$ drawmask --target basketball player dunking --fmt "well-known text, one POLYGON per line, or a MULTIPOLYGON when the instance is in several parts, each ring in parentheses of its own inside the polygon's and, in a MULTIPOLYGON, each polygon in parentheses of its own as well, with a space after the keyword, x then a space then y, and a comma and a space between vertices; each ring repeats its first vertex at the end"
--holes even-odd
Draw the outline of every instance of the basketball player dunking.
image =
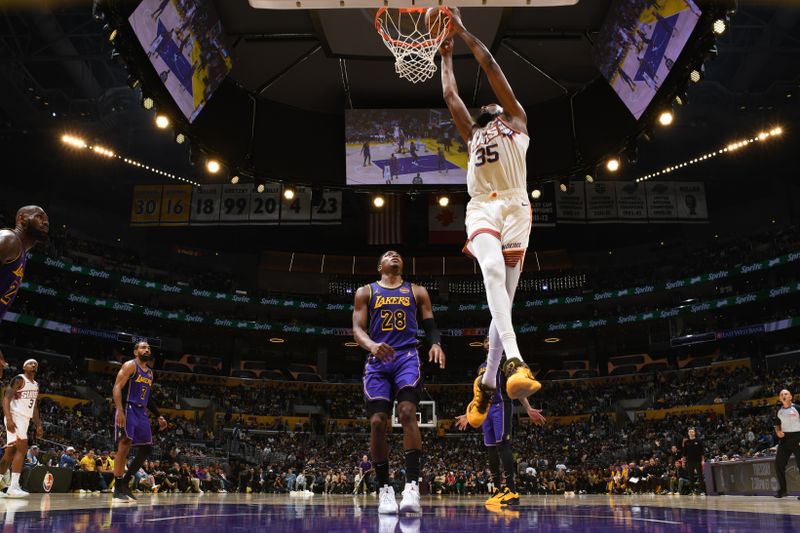
POLYGON ((379 514, 398 514, 398 506, 393 489, 389 483, 389 455, 386 434, 394 400, 398 402, 397 409, 398 417, 403 429, 403 445, 405 454, 406 480, 399 512, 421 513, 418 483, 421 470, 422 441, 417 421, 416 409, 420 399, 421 377, 421 361, 417 351, 417 333, 420 325, 430 343, 429 361, 445 366, 445 355, 441 347, 440 334, 434 322, 431 301, 426 288, 403 281, 403 260, 396 251, 388 251, 381 256, 378 267, 381 280, 359 288, 355 296, 353 319, 353 331, 356 342, 369 353, 365 367, 363 386, 367 411, 371 423, 370 452, 379 492, 379 514), (417 313, 422 318, 418 327, 417 313))
POLYGON ((19 498, 28 496, 28 492, 22 490, 19 483, 24 463, 28 450, 28 430, 31 418, 36 426, 36 438, 43 438, 43 428, 39 415, 37 400, 39 389, 35 376, 38 369, 38 362, 33 359, 27 359, 23 365, 23 373, 13 378, 3 397, 3 406, 4 418, 7 434, 7 442, 2 460, 0 460, 0 475, 4 475, 11 464, 11 483, 5 496, 12 498, 19 498))
POLYGON ((153 361, 150 345, 145 341, 140 341, 135 344, 133 354, 135 358, 123 364, 117 375, 113 390, 113 397, 116 409, 115 418, 115 434, 118 445, 114 466, 115 485, 112 501, 116 503, 136 503, 136 499, 130 491, 129 484, 136 472, 142 467, 152 450, 152 433, 147 410, 158 417, 159 428, 162 432, 167 426, 167 421, 160 413, 151 396, 153 380, 153 372, 147 364, 153 361), (138 450, 125 473, 125 467, 131 446, 138 450))
MULTIPOLYGON (((41 207, 35 206, 24 206, 17 211, 14 229, 0 229, 0 323, 20 290, 25 271, 28 251, 38 243, 46 240, 49 232, 49 220, 47 215, 41 207)), ((0 379, 7 364, 0 350, 0 379)))
POLYGON ((492 319, 489 332, 490 343, 486 372, 475 380, 474 398, 467 408, 468 422, 474 427, 480 427, 488 415, 491 399, 497 386, 496 374, 503 351, 507 358, 502 370, 507 378, 506 391, 512 400, 530 396, 541 388, 522 359, 517 343, 511 317, 513 301, 530 235, 531 209, 526 190, 526 154, 529 143, 526 113, 516 98, 502 71, 484 44, 466 30, 457 9, 452 8, 453 32, 465 42, 480 65, 500 103, 483 106, 478 117, 473 121, 458 93, 452 62, 452 40, 448 39, 441 47, 443 94, 457 129, 467 143, 469 151, 467 182, 470 199, 466 215, 467 241, 464 252, 476 258, 481 268, 492 319))
MULTIPOLYGON (((482 426, 484 444, 487 448, 490 468, 493 478, 494 488, 490 497, 485 503, 489 505, 518 505, 520 497, 516 490, 515 477, 516 472, 511 445, 513 416, 514 411, 513 402, 508 396, 503 387, 505 383, 505 377, 498 368, 496 378, 498 387, 491 400, 492 407, 482 426), (503 472, 505 476, 505 483, 501 486, 501 462, 503 472)), ((519 401, 534 424, 541 425, 546 421, 540 410, 532 408, 527 399, 523 397, 519 401)), ((457 429, 464 430, 468 423, 466 414, 455 417, 457 429)), ((479 370, 479 375, 484 374, 488 362, 484 361, 479 370)), ((484 349, 488 354, 490 347, 488 336, 484 341, 484 349)))

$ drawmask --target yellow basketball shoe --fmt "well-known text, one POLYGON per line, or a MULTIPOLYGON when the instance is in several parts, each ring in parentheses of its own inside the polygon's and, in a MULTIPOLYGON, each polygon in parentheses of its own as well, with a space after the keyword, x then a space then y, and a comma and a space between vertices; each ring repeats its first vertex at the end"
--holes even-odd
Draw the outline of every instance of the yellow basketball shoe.
POLYGON ((506 487, 503 492, 503 494, 499 501, 500 505, 509 505, 513 506, 515 505, 519 505, 520 501, 520 497, 519 493, 513 491, 506 487))
POLYGON ((541 389, 541 383, 534 378, 528 366, 522 360, 515 358, 507 360, 503 366, 503 371, 507 379, 506 386, 507 393, 510 399, 515 400, 528 397, 541 389))
POLYGON ((482 373, 475 379, 473 387, 474 397, 467 408, 467 422, 474 428, 479 428, 487 418, 491 405, 491 399, 497 389, 488 387, 481 382, 482 377, 482 373))
POLYGON ((500 500, 504 497, 505 493, 504 491, 497 487, 494 487, 493 491, 490 497, 485 501, 485 505, 500 505, 500 500))

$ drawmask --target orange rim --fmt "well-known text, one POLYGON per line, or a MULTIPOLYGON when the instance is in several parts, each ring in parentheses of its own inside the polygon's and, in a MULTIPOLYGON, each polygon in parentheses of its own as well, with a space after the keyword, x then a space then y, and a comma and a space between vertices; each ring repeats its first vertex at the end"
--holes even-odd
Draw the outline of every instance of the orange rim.
MULTIPOLYGON (((396 46, 406 48, 424 48, 434 46, 439 46, 444 39, 431 39, 418 43, 411 43, 395 39, 384 32, 380 22, 381 16, 391 8, 381 7, 376 14, 375 21, 375 27, 378 33, 385 42, 391 43, 396 46)), ((450 34, 452 27, 452 17, 451 13, 447 7, 440 7, 439 9, 444 12, 447 17, 447 22, 444 35, 450 34)), ((428 8, 394 8, 400 13, 415 13, 426 12, 428 8)))

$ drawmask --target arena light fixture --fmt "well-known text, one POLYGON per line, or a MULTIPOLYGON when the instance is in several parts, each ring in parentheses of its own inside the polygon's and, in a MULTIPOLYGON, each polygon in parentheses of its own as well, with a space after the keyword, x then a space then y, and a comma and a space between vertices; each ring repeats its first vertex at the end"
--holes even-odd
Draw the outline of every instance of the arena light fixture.
POLYGON ((109 42, 113 42, 116 38, 118 34, 118 30, 117 29, 113 29, 110 34, 108 38, 109 42))
POLYGON ((208 159, 206 163, 206 168, 210 173, 215 174, 220 171, 221 167, 220 162, 214 159, 208 159))
POLYGON ((170 126, 170 121, 168 117, 166 115, 162 114, 158 114, 155 119, 155 122, 156 126, 160 129, 165 129, 170 126))
POLYGON ((240 179, 238 175, 235 175, 230 178, 230 183, 235 185, 239 183, 240 179))
POLYGON ((344 343, 344 346, 349 347, 357 347, 359 346, 358 343, 351 341, 349 341, 344 343))
POLYGON ((96 145, 89 147, 89 149, 100 155, 111 158, 115 157, 116 154, 111 150, 101 146, 96 145))
POLYGON ((484 344, 483 342, 473 341, 474 342, 470 342, 469 345, 471 347, 477 348, 481 348, 485 345, 484 344))
POLYGON ((569 188, 570 182, 569 178, 565 177, 563 177, 558 179, 559 185, 559 189, 562 193, 566 193, 567 192, 569 188))
POLYGON ((445 195, 443 195, 438 198, 438 203, 440 207, 447 207, 449 204, 449 197, 445 195))
POLYGON ((149 97, 145 97, 142 101, 142 106, 143 104, 144 109, 149 110, 153 109, 154 105, 154 101, 153 98, 149 97))
POLYGON ((718 35, 722 35, 726 31, 727 27, 726 21, 722 18, 715 20, 712 27, 714 34, 718 35))
POLYGON ((702 79, 702 71, 699 69, 693 69, 690 73, 690 78, 691 82, 695 83, 699 83, 702 79))
POLYGON ((256 187, 256 191, 259 193, 263 193, 265 190, 265 184, 263 183, 258 183, 256 187))
POLYGON ((620 166, 620 162, 619 158, 613 157, 608 160, 606 164, 606 168, 611 172, 615 172, 619 170, 620 166))
POLYGON ((269 341, 271 343, 278 344, 285 343, 285 339, 277 337, 272 337, 274 338, 270 338, 269 341))
POLYGON ((88 146, 86 142, 82 138, 73 136, 72 135, 64 134, 61 138, 62 142, 71 146, 78 148, 87 148, 88 146))
POLYGON ((283 194, 285 199, 287 200, 291 200, 294 198, 295 194, 294 189, 290 187, 286 187, 283 194))
POLYGON ((380 195, 376 195, 373 199, 373 203, 374 207, 378 208, 382 208, 385 204, 385 200, 384 197, 380 195))
POLYGON ((556 337, 548 337, 550 338, 545 338, 544 341, 546 343, 556 343, 560 342, 561 339, 556 337))
POLYGON ((178 144, 182 144, 185 142, 186 138, 184 134, 182 133, 178 133, 175 137, 175 142, 178 144))
POLYGON ((659 123, 663 126, 668 126, 672 124, 674 120, 674 116, 673 112, 669 110, 665 110, 660 114, 658 119, 659 123))
POLYGON ((542 195, 542 193, 540 189, 537 188, 533 190, 532 189, 531 196, 534 199, 539 199, 542 195))
POLYGON ((588 183, 594 183, 594 179, 592 175, 588 174, 585 177, 585 181, 588 183))
POLYGON ((728 153, 737 152, 746 148, 754 143, 761 142, 765 142, 782 134, 784 130, 779 126, 767 131, 761 131, 751 138, 728 143, 725 147, 702 154, 682 162, 674 164, 636 179, 635 182, 639 183, 647 180, 665 175, 687 167, 701 163, 728 153))

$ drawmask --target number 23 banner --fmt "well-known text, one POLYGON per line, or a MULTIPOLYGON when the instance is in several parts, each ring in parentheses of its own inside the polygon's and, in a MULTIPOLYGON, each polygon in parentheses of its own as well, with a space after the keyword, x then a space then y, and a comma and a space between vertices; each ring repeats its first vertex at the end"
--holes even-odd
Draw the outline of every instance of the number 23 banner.
POLYGON ((138 226, 224 225, 329 224, 341 224, 342 191, 325 190, 313 195, 310 188, 296 187, 294 196, 290 201, 283 196, 284 189, 280 183, 266 183, 261 193, 254 184, 220 184, 195 187, 184 185, 134 186, 131 215, 131 225, 138 226))

